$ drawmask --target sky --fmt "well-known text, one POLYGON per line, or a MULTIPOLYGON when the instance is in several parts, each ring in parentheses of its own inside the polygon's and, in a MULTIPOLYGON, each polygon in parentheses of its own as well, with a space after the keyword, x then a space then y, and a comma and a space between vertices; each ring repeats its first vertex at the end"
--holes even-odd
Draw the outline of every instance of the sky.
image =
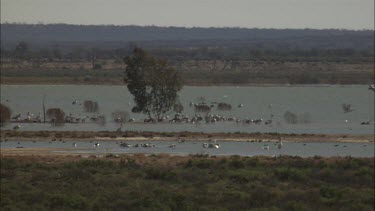
POLYGON ((199 27, 220 27, 273 28, 313 28, 318 29, 327 28, 350 29, 374 29, 374 0, 1 0, 1 23, 10 22, 35 23, 60 23, 93 25, 100 24, 127 25, 145 25, 199 27))

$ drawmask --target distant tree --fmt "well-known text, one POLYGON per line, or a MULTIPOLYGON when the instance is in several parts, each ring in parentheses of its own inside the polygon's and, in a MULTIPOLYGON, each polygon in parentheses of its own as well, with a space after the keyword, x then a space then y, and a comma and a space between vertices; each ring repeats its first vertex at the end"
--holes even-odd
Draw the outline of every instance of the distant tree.
POLYGON ((99 66, 95 66, 97 60, 97 56, 99 49, 97 48, 92 48, 91 51, 88 52, 89 56, 89 60, 91 61, 92 69, 98 69, 97 67, 99 66))
POLYGON ((28 44, 26 42, 22 41, 20 42, 19 42, 15 48, 14 52, 16 57, 16 58, 23 59, 26 57, 26 54, 29 48, 28 44))
POLYGON ((62 54, 60 50, 58 45, 55 45, 52 51, 53 55, 53 57, 57 59, 61 59, 62 58, 62 54))
POLYGON ((132 110, 132 112, 141 112, 148 115, 150 118, 160 120, 163 115, 168 111, 171 110, 176 103, 178 97, 177 92, 181 90, 182 86, 182 81, 176 70, 168 65, 166 61, 164 60, 154 58, 141 48, 135 47, 132 55, 124 59, 125 64, 127 65, 124 79, 130 92, 134 97, 136 105, 132 110))

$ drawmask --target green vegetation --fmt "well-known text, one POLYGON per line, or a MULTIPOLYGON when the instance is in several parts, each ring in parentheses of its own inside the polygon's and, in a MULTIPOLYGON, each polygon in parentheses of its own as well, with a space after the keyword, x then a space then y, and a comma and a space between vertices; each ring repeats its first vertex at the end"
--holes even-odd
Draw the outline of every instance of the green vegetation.
POLYGON ((126 75, 125 80, 128 90, 134 97, 134 101, 137 105, 131 110, 134 112, 141 112, 148 115, 149 119, 161 120, 162 116, 176 104, 178 98, 177 93, 182 87, 182 81, 177 72, 174 68, 168 66, 167 61, 154 58, 141 48, 134 48, 133 55, 124 59, 127 66, 125 71, 126 75))
POLYGON ((375 205, 374 190, 374 158, 323 158, 317 157, 304 159, 296 157, 283 157, 271 158, 234 156, 230 157, 210 157, 200 155, 187 157, 170 157, 166 155, 155 155, 147 156, 141 155, 117 157, 110 155, 103 158, 51 157, 1 157, 1 195, 0 210, 151 210, 373 210, 375 205))

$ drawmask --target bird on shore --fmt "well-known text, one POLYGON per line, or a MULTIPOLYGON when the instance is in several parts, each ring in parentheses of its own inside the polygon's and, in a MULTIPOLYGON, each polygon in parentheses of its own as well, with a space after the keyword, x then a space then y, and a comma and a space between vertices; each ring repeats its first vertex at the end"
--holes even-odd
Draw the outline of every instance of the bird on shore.
POLYGON ((72 147, 77 147, 77 144, 74 142, 72 145, 72 147))

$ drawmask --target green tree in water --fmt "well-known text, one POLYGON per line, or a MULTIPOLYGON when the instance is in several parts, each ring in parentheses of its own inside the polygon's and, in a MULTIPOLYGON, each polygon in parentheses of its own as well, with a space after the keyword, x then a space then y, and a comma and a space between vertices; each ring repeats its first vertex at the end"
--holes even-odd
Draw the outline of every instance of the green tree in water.
POLYGON ((132 112, 141 112, 148 115, 148 118, 160 120, 164 114, 173 108, 178 99, 178 91, 180 91, 182 87, 182 81, 176 70, 168 65, 166 60, 154 58, 142 49, 135 47, 133 53, 130 57, 126 57, 124 61, 127 66, 126 68, 124 80, 130 92, 134 97, 136 105, 132 110, 132 112))

